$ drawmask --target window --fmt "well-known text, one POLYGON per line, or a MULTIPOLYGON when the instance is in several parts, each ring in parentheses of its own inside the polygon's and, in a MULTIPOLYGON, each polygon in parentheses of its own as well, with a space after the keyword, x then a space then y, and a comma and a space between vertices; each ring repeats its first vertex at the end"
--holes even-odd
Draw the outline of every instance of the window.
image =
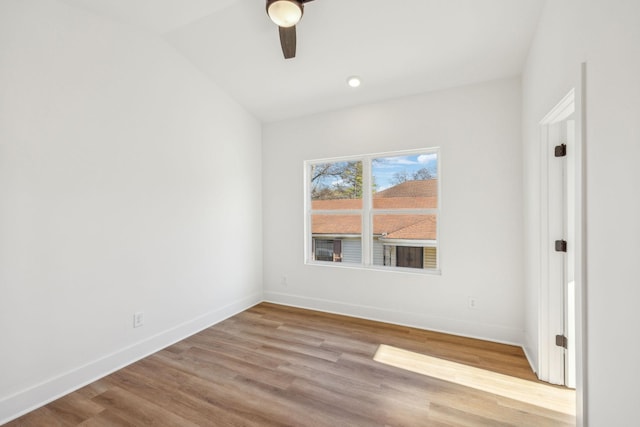
POLYGON ((438 234, 439 202, 439 153, 437 148, 414 151, 368 155, 347 158, 310 161, 305 162, 306 200, 306 258, 307 263, 359 266, 375 268, 414 271, 439 271, 438 234))

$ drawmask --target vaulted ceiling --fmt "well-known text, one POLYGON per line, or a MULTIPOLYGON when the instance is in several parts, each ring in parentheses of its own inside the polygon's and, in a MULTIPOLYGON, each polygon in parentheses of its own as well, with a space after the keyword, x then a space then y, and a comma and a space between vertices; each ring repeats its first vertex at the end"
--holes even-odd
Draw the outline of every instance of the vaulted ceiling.
POLYGON ((265 13, 265 0, 60 0, 141 28, 163 38, 261 121, 267 122, 456 86, 519 75, 545 0, 316 0, 306 4, 304 17, 297 27, 298 46, 296 59, 283 60, 276 27, 265 13), (346 80, 349 75, 360 75, 363 85, 355 90, 347 86, 346 80))

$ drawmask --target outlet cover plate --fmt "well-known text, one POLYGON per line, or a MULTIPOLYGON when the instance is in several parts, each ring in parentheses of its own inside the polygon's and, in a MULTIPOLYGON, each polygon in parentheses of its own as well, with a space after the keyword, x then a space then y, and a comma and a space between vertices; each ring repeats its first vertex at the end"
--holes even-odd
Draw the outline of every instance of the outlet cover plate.
POLYGON ((144 322, 144 313, 142 312, 138 312, 134 313, 133 327, 135 328, 143 326, 144 322))

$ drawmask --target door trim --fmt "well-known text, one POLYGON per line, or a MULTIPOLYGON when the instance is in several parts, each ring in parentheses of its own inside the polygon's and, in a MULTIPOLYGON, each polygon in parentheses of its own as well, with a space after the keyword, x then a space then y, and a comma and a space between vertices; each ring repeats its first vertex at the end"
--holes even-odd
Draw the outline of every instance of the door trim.
POLYGON ((555 384, 564 385, 565 381, 564 370, 564 360, 560 350, 555 345, 555 336, 560 333, 564 334, 564 301, 558 306, 557 296, 559 291, 552 288, 550 279, 551 257, 559 256, 554 249, 554 240, 563 239, 567 236, 551 236, 549 215, 551 207, 551 196, 549 176, 552 172, 551 161, 561 161, 553 158, 553 147, 561 142, 554 133, 556 125, 568 119, 576 113, 575 100, 575 89, 572 89, 540 122, 541 141, 540 146, 540 154, 541 158, 540 167, 541 174, 540 199, 540 249, 539 326, 539 341, 538 376, 541 380, 555 384))
MULTIPOLYGON (((587 189, 588 184, 586 180, 588 153, 586 149, 587 130, 587 62, 582 62, 578 74, 575 89, 571 91, 573 95, 575 130, 575 176, 575 216, 574 220, 575 232, 575 269, 574 273, 575 285, 575 344, 576 386, 576 423, 578 427, 588 426, 588 419, 586 409, 588 405, 588 386, 586 373, 588 363, 587 344, 587 320, 588 278, 586 269, 588 257, 586 246, 587 242, 587 223, 588 219, 586 215, 587 189)), ((548 313, 543 305, 545 300, 539 299, 538 326, 538 347, 539 351, 538 370, 539 375, 543 359, 542 347, 549 344, 551 340, 543 341, 542 332, 547 320, 548 313)), ((540 123, 542 132, 542 126, 553 120, 557 120, 562 116, 563 106, 572 101, 569 93, 540 123)), ((541 170, 541 189, 547 189, 547 170, 541 170)), ((542 297, 543 287, 541 278, 540 283, 540 297, 542 297)), ((549 160, 544 155, 542 163, 549 160)), ((547 221, 542 216, 540 221, 547 221)), ((541 263, 547 258, 540 258, 541 263)))

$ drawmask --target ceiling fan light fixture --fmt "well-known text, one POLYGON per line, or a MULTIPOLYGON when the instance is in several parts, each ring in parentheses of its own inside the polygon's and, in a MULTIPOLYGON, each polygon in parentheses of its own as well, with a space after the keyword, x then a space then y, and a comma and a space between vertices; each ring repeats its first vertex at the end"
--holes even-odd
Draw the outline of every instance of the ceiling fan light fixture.
POLYGON ((272 0, 267 3, 267 12, 271 20, 280 27, 287 28, 295 26, 300 20, 303 14, 303 8, 301 3, 296 0, 272 0))

